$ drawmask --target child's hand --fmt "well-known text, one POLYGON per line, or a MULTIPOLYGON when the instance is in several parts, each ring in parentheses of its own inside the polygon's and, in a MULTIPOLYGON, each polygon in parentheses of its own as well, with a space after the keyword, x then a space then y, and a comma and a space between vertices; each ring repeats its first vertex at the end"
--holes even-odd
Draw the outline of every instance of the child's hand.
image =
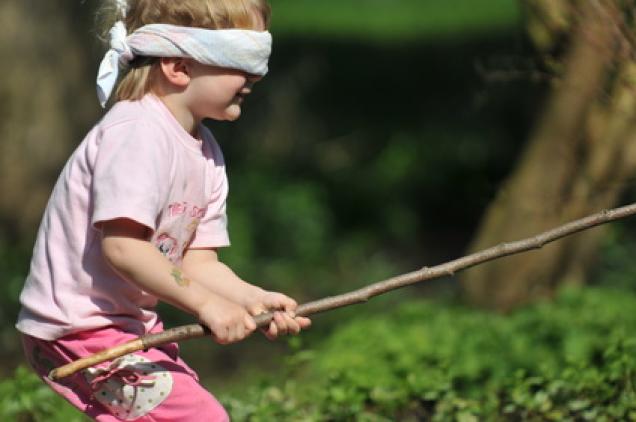
POLYGON ((198 314, 199 320, 211 330, 216 341, 220 344, 227 344, 240 341, 248 336, 256 329, 256 325, 253 319, 244 307, 223 298, 219 296, 213 295, 206 300, 199 310, 198 314))
POLYGON ((292 334, 297 334, 303 329, 308 328, 311 324, 311 319, 304 317, 296 316, 295 311, 297 307, 297 303, 289 297, 281 293, 265 291, 261 289, 257 289, 250 297, 245 298, 244 303, 245 307, 252 316, 258 315, 264 312, 273 311, 277 310, 282 312, 275 312, 274 317, 268 328, 262 331, 268 339, 272 340, 276 339, 279 335, 292 334))

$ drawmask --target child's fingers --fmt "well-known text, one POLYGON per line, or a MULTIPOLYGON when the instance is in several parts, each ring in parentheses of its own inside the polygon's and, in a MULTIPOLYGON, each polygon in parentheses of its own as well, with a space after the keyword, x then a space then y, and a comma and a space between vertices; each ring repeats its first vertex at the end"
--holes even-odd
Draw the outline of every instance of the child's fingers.
POLYGON ((268 295, 265 301, 265 305, 270 309, 280 309, 289 312, 295 311, 298 305, 297 305, 296 301, 283 294, 279 293, 273 293, 268 295))
POLYGON ((275 312, 274 317, 274 321, 276 325, 278 335, 284 335, 288 333, 289 329, 288 325, 288 321, 289 317, 285 314, 280 312, 275 312))
POLYGON ((279 335, 283 335, 287 333, 287 325, 282 314, 279 312, 275 312, 272 320, 267 331, 264 331, 264 333, 269 340, 275 340, 279 335))
POLYGON ((295 318, 288 313, 284 313, 283 316, 287 329, 287 333, 295 335, 299 333, 301 329, 300 325, 295 319, 295 318))
POLYGON ((305 329, 310 327, 311 325, 312 324, 310 319, 306 317, 297 317, 299 316, 295 317, 295 321, 299 324, 300 328, 301 329, 305 329))
POLYGON ((287 296, 283 295, 282 295, 280 304, 281 308, 285 310, 286 312, 291 313, 295 312, 296 308, 298 307, 297 302, 293 299, 287 296))
POLYGON ((262 330, 265 336, 270 340, 274 340, 281 335, 290 334, 299 334, 300 331, 311 326, 311 319, 304 317, 291 317, 289 314, 281 312, 276 312, 267 330, 262 330))
POLYGON ((246 329, 250 332, 254 331, 257 327, 255 322, 253 318, 249 315, 246 315, 244 319, 244 325, 246 329))
POLYGON ((214 340, 218 343, 222 345, 229 343, 229 328, 227 327, 224 327, 213 330, 213 332, 214 340))
POLYGON ((283 306, 286 312, 293 314, 295 317, 295 310, 296 310, 298 306, 296 301, 288 297, 285 297, 286 300, 284 301, 283 306))
POLYGON ((279 335, 292 334, 298 334, 301 328, 299 324, 289 313, 283 312, 276 312, 275 315, 274 320, 277 326, 278 332, 279 335))
POLYGON ((256 316, 262 313, 266 312, 266 308, 263 304, 259 303, 254 303, 256 304, 252 304, 247 307, 247 311, 253 316, 256 316))
POLYGON ((278 336, 278 328, 276 323, 273 319, 269 326, 269 328, 265 333, 266 337, 270 340, 275 340, 278 336))
POLYGON ((239 327, 235 325, 229 328, 228 341, 230 343, 236 342, 239 338, 240 334, 239 333, 239 327))

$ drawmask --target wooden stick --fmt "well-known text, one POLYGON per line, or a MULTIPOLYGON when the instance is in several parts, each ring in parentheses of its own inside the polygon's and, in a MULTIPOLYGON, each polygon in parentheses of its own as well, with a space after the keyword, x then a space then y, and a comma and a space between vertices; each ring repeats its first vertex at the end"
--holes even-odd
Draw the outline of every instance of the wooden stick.
MULTIPOLYGON (((625 218, 636 214, 636 203, 621 207, 603 211, 522 240, 502 244, 432 267, 423 267, 422 269, 381 281, 351 292, 307 303, 299 306, 295 313, 300 316, 307 316, 325 311, 368 301, 372 297, 406 286, 423 281, 453 275, 457 272, 488 261, 542 247, 546 244, 581 231, 603 224, 625 218)), ((106 361, 112 360, 127 354, 168 343, 210 335, 209 329, 199 324, 192 324, 166 330, 160 333, 145 335, 135 340, 78 360, 52 370, 48 377, 52 380, 57 380, 74 374, 79 371, 106 361)), ((264 313, 254 318, 258 327, 267 326, 273 317, 273 313, 264 313)))

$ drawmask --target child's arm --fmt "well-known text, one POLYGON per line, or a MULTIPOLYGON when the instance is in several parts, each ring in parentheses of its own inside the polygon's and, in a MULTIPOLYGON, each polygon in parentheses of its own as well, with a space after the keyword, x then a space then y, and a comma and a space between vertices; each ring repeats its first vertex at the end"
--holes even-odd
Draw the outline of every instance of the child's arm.
POLYGON ((215 293, 184 273, 167 259, 147 240, 148 228, 129 219, 115 219, 100 224, 103 233, 102 246, 104 257, 116 272, 145 291, 185 311, 197 316, 201 322, 210 328, 219 343, 225 344, 241 340, 252 332, 257 327, 245 308, 215 293))
POLYGON ((218 260, 217 252, 213 249, 190 249, 184 254, 183 267, 192 279, 204 285, 214 292, 244 307, 250 314, 254 316, 266 311, 275 310, 280 310, 285 312, 275 312, 274 319, 265 333, 268 338, 273 339, 282 334, 291 333, 296 334, 302 329, 309 327, 311 322, 308 318, 295 316, 294 312, 297 307, 297 302, 285 295, 280 293, 266 291, 241 279, 227 266, 218 260))

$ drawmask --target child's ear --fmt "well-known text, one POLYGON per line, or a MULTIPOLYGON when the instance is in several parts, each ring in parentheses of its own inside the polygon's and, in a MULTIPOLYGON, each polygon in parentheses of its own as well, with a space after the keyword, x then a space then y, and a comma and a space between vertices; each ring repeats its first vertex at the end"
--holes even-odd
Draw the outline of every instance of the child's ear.
POLYGON ((189 59, 181 58, 160 58, 160 64, 161 70, 166 80, 178 87, 186 87, 190 81, 191 76, 189 59))

